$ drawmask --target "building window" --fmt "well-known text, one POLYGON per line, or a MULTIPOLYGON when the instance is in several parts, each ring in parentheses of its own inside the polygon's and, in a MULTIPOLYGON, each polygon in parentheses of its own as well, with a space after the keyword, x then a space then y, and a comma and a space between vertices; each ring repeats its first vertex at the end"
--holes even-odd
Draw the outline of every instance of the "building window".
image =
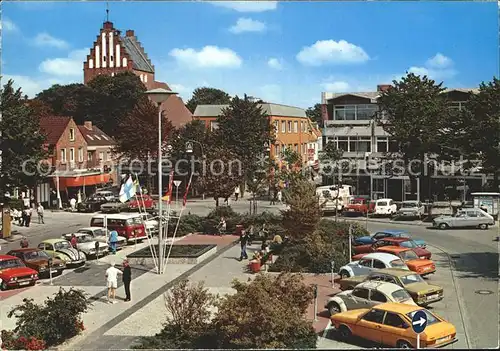
POLYGON ((298 123, 296 120, 294 123, 294 133, 298 133, 298 123))
POLYGON ((75 150, 74 148, 70 148, 70 154, 69 152, 70 158, 70 162, 74 162, 75 160, 75 150))
POLYGON ((93 157, 91 156, 93 155, 92 152, 87 152, 87 160, 88 162, 92 161, 93 157))
POLYGON ((371 138, 369 137, 349 137, 349 152, 370 152, 371 150, 371 138))
POLYGON ((99 161, 102 162, 104 158, 104 152, 99 152, 99 161))
POLYGON ((335 139, 337 149, 342 150, 345 152, 347 152, 348 151, 349 139, 348 137, 339 137, 335 139))
POLYGON ((288 133, 292 133, 292 122, 290 121, 288 121, 288 133))
POLYGON ((148 81, 147 76, 148 75, 144 75, 144 82, 147 82, 148 81))
POLYGON ((211 121, 210 124, 210 130, 213 131, 218 129, 219 128, 218 123, 219 122, 211 121))
POLYGON ((110 56, 110 61, 113 62, 113 56, 110 56))
POLYGON ((451 102, 450 103, 450 108, 456 110, 460 111, 461 110, 465 107, 466 103, 465 101, 453 101, 451 102))
POLYGON ((298 154, 299 150, 298 144, 294 144, 294 148, 295 152, 297 152, 298 154))
POLYGON ((83 162, 84 156, 83 148, 80 147, 78 150, 78 158, 79 162, 83 162))
POLYGON ((280 147, 278 143, 276 146, 275 144, 275 153, 278 157, 280 154, 280 147))
POLYGON ((359 105, 342 105, 334 106, 334 120, 370 120, 375 117, 377 112, 378 108, 376 104, 361 104, 359 105))
POLYGON ((388 152, 389 148, 388 139, 387 137, 377 137, 377 147, 376 152, 383 153, 384 153, 388 152))
POLYGON ((62 163, 65 163, 66 161, 66 149, 61 149, 61 157, 60 159, 62 163))
POLYGON ((282 124, 281 132, 283 133, 286 133, 286 122, 284 121, 281 122, 282 124))
POLYGON ((334 119, 337 120, 355 120, 355 118, 356 110, 355 105, 350 105, 348 106, 335 106, 334 109, 334 119))
POLYGON ((274 121, 274 125, 275 133, 278 134, 279 130, 279 123, 278 121, 274 121))
POLYGON ((75 132, 74 128, 70 128, 69 131, 69 137, 70 141, 74 141, 75 139, 75 132))

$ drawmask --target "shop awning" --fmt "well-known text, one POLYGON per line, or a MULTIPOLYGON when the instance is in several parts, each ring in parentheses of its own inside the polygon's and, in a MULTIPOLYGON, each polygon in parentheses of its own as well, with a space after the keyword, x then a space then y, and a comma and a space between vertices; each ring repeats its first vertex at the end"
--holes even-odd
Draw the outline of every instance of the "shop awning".
POLYGON ((64 172, 60 175, 56 173, 52 175, 54 186, 57 187, 57 182, 59 182, 59 190, 64 190, 67 188, 76 187, 91 186, 95 185, 108 183, 111 179, 111 174, 107 173, 98 173, 94 172, 90 173, 76 172, 68 173, 70 172, 64 172))

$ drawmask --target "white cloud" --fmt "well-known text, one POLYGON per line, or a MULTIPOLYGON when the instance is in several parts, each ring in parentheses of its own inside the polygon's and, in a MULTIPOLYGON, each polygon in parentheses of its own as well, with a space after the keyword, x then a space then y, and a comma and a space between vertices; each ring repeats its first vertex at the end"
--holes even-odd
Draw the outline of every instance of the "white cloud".
POLYGON ((175 92, 177 92, 180 97, 185 101, 192 95, 193 89, 189 87, 187 87, 181 84, 169 84, 169 87, 175 92))
POLYGON ((282 101, 282 89, 279 85, 273 84, 268 84, 258 88, 260 95, 256 96, 257 98, 261 99, 266 102, 277 103, 283 102, 282 101))
POLYGON ((48 88, 55 84, 67 84, 73 81, 62 80, 53 78, 39 77, 32 77, 20 75, 12 75, 6 74, 2 76, 2 85, 7 83, 8 80, 12 79, 14 82, 13 86, 17 89, 21 87, 22 94, 32 98, 43 90, 48 88))
POLYGON ((296 57, 298 61, 305 65, 315 66, 319 66, 323 64, 339 64, 362 63, 370 59, 370 58, 363 48, 355 45, 344 40, 337 41, 331 40, 320 40, 310 46, 304 48, 298 53, 296 57))
POLYGON ((9 19, 4 17, 1 22, 1 26, 2 32, 17 32, 19 29, 16 24, 9 19))
POLYGON ((281 59, 275 58, 270 58, 267 63, 269 67, 270 67, 277 70, 282 70, 283 68, 283 62, 281 59))
POLYGON ((83 76, 83 63, 90 51, 90 49, 81 49, 79 50, 75 50, 69 53, 68 57, 64 58, 59 58, 47 59, 41 62, 39 66, 39 70, 44 73, 56 76, 64 76, 68 77, 79 76, 83 76))
POLYGON ((349 83, 348 83, 344 81, 335 81, 331 82, 323 83, 322 86, 325 90, 325 91, 329 92, 338 93, 349 92, 350 87, 349 83))
POLYGON ((60 49, 64 49, 69 47, 69 44, 65 41, 61 39, 56 38, 47 33, 40 33, 33 39, 33 43, 37 46, 44 47, 52 47, 60 49))
POLYGON ((447 68, 453 65, 453 61, 451 59, 440 53, 438 53, 433 57, 426 61, 426 66, 438 69, 442 69, 447 68))
POLYGON ((234 10, 238 12, 262 12, 276 10, 277 8, 277 1, 207 1, 213 5, 230 9, 234 10))
POLYGON ((239 18, 236 23, 236 24, 229 28, 229 31, 235 34, 238 34, 246 32, 263 32, 267 29, 266 24, 260 21, 254 20, 250 18, 239 18))
POLYGON ((175 48, 168 54, 176 59, 178 63, 185 65, 192 68, 237 68, 241 66, 243 61, 238 55, 237 53, 230 49, 226 48, 220 48, 216 46, 206 46, 197 52, 194 48, 181 49, 175 48))

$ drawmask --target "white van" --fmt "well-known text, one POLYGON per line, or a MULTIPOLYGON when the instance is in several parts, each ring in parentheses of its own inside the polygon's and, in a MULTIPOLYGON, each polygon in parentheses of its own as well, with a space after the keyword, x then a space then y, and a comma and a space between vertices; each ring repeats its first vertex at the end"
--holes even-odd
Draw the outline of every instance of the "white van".
POLYGON ((124 213, 122 214, 98 214, 93 216, 90 222, 90 227, 106 227, 104 222, 106 218, 108 231, 115 230, 117 231, 118 235, 126 238, 128 242, 140 242, 147 238, 146 225, 143 219, 139 213, 124 213))
POLYGON ((342 212, 344 207, 348 205, 353 197, 352 186, 348 185, 343 185, 339 187, 335 185, 331 185, 329 186, 321 186, 316 188, 316 194, 319 198, 320 205, 322 206, 322 210, 323 214, 337 211, 342 212))

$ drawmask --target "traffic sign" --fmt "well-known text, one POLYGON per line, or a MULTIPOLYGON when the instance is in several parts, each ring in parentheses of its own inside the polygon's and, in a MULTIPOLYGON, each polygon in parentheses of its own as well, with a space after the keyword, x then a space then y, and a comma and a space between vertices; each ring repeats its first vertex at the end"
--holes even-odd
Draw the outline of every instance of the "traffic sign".
POLYGON ((427 325, 427 316, 425 312, 421 310, 420 310, 416 312, 415 313, 412 319, 412 327, 415 333, 419 334, 422 333, 425 329, 427 325))

